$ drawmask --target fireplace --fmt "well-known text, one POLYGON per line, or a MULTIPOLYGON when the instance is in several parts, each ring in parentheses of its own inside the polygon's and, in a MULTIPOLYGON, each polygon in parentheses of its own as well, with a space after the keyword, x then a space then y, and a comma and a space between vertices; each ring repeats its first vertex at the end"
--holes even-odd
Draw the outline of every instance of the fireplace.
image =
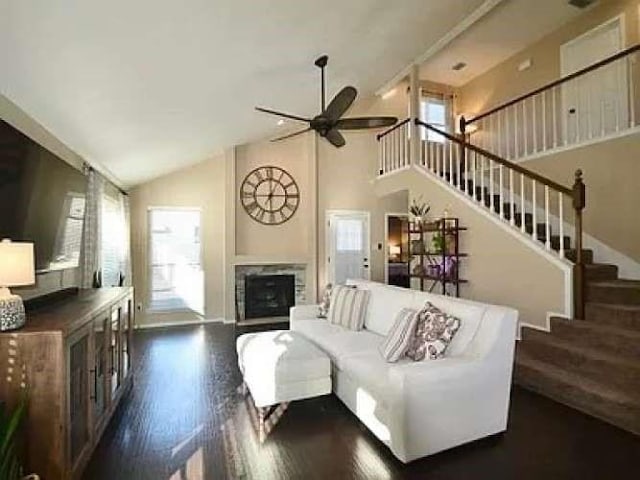
POLYGON ((245 319, 285 316, 289 316, 289 310, 295 303, 295 275, 285 274, 279 275, 245 275, 245 293, 244 297, 245 319))

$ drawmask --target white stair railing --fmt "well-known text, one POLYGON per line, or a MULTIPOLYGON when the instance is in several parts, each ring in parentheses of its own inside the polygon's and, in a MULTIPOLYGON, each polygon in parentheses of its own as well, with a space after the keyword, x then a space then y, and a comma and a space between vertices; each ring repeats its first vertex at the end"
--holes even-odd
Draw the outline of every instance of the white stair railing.
POLYGON ((584 318, 584 267, 582 247, 582 213, 585 203, 585 192, 581 170, 576 171, 575 181, 572 187, 567 187, 468 142, 416 119, 417 124, 423 128, 438 134, 445 141, 422 140, 421 157, 416 163, 427 172, 445 182, 488 210, 491 214, 499 217, 506 225, 519 231, 538 244, 541 248, 564 259, 569 245, 574 246, 575 252, 571 259, 575 262, 574 279, 576 283, 574 293, 574 315, 578 318, 584 318), (565 235, 565 222, 573 225, 573 236, 565 235), (573 218, 567 218, 565 205, 569 201, 573 218))
POLYGON ((637 75, 635 66, 640 45, 636 45, 606 59, 503 104, 486 112, 461 121, 462 132, 470 132, 469 126, 473 124, 476 128, 472 142, 509 160, 517 160, 554 150, 561 147, 574 146, 621 134, 637 127, 636 112, 639 96, 636 92, 637 75))

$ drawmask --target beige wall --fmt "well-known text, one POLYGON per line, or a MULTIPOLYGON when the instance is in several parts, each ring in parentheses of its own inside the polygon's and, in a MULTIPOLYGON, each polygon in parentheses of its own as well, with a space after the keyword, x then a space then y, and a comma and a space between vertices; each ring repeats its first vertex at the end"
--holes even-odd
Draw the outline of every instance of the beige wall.
POLYGON ((446 187, 420 173, 409 170, 378 181, 377 188, 380 193, 394 192, 408 187, 411 199, 422 196, 422 200, 431 206, 431 218, 439 218, 446 208, 450 216, 460 218, 461 225, 469 229, 460 235, 460 249, 469 256, 462 260, 460 276, 470 282, 461 287, 461 297, 495 304, 509 306, 519 310, 519 321, 546 329, 547 312, 565 314, 565 272, 558 264, 541 256, 542 251, 537 246, 533 249, 517 239, 508 231, 455 195, 450 193, 446 187))
POLYGON ((143 303, 143 311, 139 312, 136 320, 139 325, 169 321, 192 320, 197 318, 192 314, 183 315, 161 314, 148 315, 145 311, 149 302, 148 247, 148 207, 193 207, 202 209, 202 239, 205 292, 205 318, 211 319, 224 317, 224 253, 225 195, 225 156, 218 156, 202 163, 159 178, 134 188, 130 193, 132 248, 132 264, 137 303, 143 303))
MULTIPOLYGON (((133 268, 138 300, 147 306, 148 294, 147 209, 151 206, 178 206, 203 208, 203 238, 206 293, 206 318, 233 318, 233 273, 235 264, 274 261, 308 264, 308 301, 312 302, 317 292, 316 284, 325 284, 324 259, 325 228, 324 223, 326 211, 335 209, 368 211, 371 216, 372 279, 384 279, 384 251, 377 244, 384 244, 384 213, 406 212, 408 203, 406 190, 380 199, 376 195, 373 182, 377 168, 377 144, 374 132, 345 132, 347 145, 339 150, 310 133, 278 143, 263 141, 235 147, 229 154, 171 174, 134 188, 131 193, 133 268), (277 165, 288 171, 298 183, 301 195, 299 209, 291 220, 280 226, 268 226, 260 224, 249 217, 240 205, 238 190, 247 173, 254 168, 263 165, 277 165)), ((348 115, 395 115, 402 119, 407 116, 406 84, 385 100, 373 96, 358 103, 348 115)), ((159 316, 138 315, 138 323, 161 323, 195 319, 194 315, 180 317, 175 315, 159 316)))
POLYGON ((307 258, 310 254, 310 232, 308 227, 312 213, 311 209, 310 187, 312 172, 310 171, 313 152, 310 148, 308 135, 302 135, 283 142, 260 142, 236 147, 236 192, 238 192, 247 174, 255 168, 269 165, 281 167, 290 174, 297 183, 300 193, 300 201, 297 212, 286 222, 280 225, 264 225, 251 218, 241 206, 238 195, 236 193, 236 254, 243 256, 271 257, 286 254, 294 258, 307 258))
POLYGON ((570 185, 578 168, 582 170, 587 194, 587 200, 584 212, 584 228, 587 233, 616 250, 640 262, 640 215, 637 210, 640 205, 640 191, 636 179, 640 177, 640 133, 629 135, 549 155, 523 163, 524 166, 563 184, 570 185))
MULTIPOLYGON (((356 210, 370 212, 371 252, 371 279, 378 281, 384 281, 384 250, 378 248, 379 244, 385 245, 384 231, 385 213, 397 213, 406 212, 408 208, 407 192, 398 192, 388 196, 377 197, 374 183, 377 173, 377 144, 374 131, 345 132, 346 146, 336 149, 323 139, 319 139, 318 148, 318 179, 319 191, 318 196, 319 214, 318 233, 319 243, 318 264, 319 278, 318 283, 321 290, 326 283, 326 212, 330 210, 356 210)), ((408 106, 407 83, 402 83, 397 86, 393 95, 385 99, 378 97, 372 97, 360 102, 346 116, 385 115, 393 115, 402 120, 408 116, 408 106)))
POLYGON ((623 13, 625 17, 626 42, 629 46, 638 42, 639 38, 638 29, 638 0, 601 0, 598 5, 492 69, 468 83, 459 89, 458 112, 478 114, 511 99, 540 87, 560 77, 560 46, 612 18, 623 13), (533 66, 522 72, 518 72, 517 66, 526 59, 531 59, 533 66))

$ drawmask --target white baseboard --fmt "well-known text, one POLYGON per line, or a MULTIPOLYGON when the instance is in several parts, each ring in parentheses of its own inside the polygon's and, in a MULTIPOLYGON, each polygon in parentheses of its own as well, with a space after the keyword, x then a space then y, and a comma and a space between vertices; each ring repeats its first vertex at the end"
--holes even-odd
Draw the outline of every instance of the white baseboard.
POLYGON ((212 319, 199 319, 179 321, 156 322, 152 323, 138 324, 135 327, 136 330, 152 329, 159 328, 186 326, 200 325, 214 323, 226 323, 224 318, 214 318, 212 319))

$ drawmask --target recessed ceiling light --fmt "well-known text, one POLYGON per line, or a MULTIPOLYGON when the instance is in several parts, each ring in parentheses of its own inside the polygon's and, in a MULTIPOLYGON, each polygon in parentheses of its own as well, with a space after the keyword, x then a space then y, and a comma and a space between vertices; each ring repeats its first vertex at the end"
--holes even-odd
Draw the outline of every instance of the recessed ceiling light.
POLYGON ((285 123, 283 119, 281 119, 277 121, 277 125, 280 126, 284 124, 285 123))
POLYGON ((452 70, 457 71, 459 71, 465 68, 466 68, 467 64, 464 62, 459 62, 454 65, 453 64, 452 70))

